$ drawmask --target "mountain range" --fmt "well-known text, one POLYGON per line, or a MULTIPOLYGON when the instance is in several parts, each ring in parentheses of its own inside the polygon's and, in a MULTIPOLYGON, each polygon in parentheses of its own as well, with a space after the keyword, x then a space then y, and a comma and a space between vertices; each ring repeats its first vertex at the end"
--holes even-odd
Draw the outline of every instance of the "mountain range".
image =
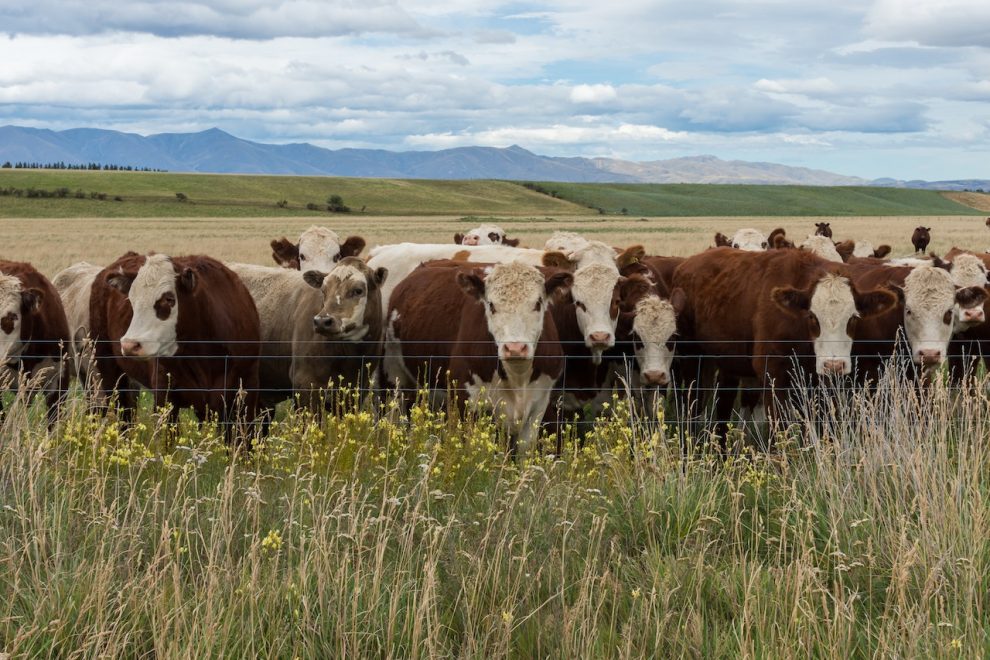
POLYGON ((0 162, 62 163, 75 165, 97 163, 185 172, 340 176, 381 178, 484 179, 573 182, 646 183, 781 184, 833 186, 874 186, 961 190, 990 189, 990 180, 935 181, 901 181, 890 178, 870 180, 819 170, 765 162, 727 161, 708 155, 639 162, 608 158, 552 157, 538 155, 516 145, 504 148, 486 147, 464 147, 433 151, 413 151, 399 152, 375 149, 326 149, 306 143, 265 144, 239 138, 216 128, 194 133, 164 133, 145 136, 103 129, 80 128, 61 131, 7 125, 0 128, 0 162))

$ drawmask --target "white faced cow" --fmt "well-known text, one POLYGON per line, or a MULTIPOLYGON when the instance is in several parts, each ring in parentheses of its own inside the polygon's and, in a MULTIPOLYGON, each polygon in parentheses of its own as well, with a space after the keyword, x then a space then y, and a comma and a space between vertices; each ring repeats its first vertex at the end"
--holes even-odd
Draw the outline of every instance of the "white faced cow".
POLYGON ((476 246, 487 245, 505 245, 511 247, 518 247, 519 243, 519 239, 507 239, 505 230, 496 225, 490 224, 484 224, 465 233, 456 233, 454 237, 455 244, 476 246))
POLYGON ((327 228, 314 226, 301 233, 298 243, 294 244, 285 237, 271 241, 272 256, 276 263, 283 267, 302 271, 313 270, 328 272, 336 262, 345 257, 358 256, 365 246, 365 240, 359 236, 350 236, 342 243, 337 233, 327 228))

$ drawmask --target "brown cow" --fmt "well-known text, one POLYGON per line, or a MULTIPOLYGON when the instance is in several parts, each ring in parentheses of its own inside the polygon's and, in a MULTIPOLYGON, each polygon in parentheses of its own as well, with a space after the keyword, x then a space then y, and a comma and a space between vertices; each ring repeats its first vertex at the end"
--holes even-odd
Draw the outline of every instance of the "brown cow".
MULTIPOLYGON (((138 255, 131 252, 104 268, 94 280, 90 302, 91 334, 96 347, 95 355, 105 394, 109 394, 126 375, 153 391, 156 406, 173 403, 173 419, 181 407, 191 406, 201 421, 211 412, 219 414, 222 422, 231 420, 241 389, 244 393, 244 410, 250 420, 257 409, 260 330, 258 313, 249 292, 236 274, 217 260, 204 256, 171 257, 160 254, 138 255)), ((135 405, 134 391, 120 391, 120 400, 127 416, 135 405)))
POLYGON ((831 239, 833 235, 829 222, 816 222, 816 228, 815 235, 823 236, 831 239))
POLYGON ((757 379, 769 415, 774 411, 773 387, 784 393, 790 389, 795 361, 807 372, 822 375, 848 374, 851 370, 851 350, 856 319, 882 313, 897 303, 894 295, 887 291, 860 291, 842 273, 843 265, 831 263, 802 250, 775 250, 756 254, 723 248, 710 250, 686 259, 675 271, 673 284, 686 292, 687 303, 679 319, 680 339, 678 345, 682 393, 702 371, 702 366, 718 369, 719 385, 730 393, 716 398, 716 430, 724 445, 725 422, 729 419, 740 380, 757 379))
POLYGON ((770 234, 767 239, 769 249, 786 249, 796 247, 795 243, 786 238, 786 230, 783 228, 775 228, 770 234))
POLYGON ((487 403, 504 416, 507 432, 527 450, 537 436, 537 425, 546 410, 553 386, 563 370, 563 358, 557 331, 548 307, 555 296, 566 293, 574 278, 569 272, 542 273, 534 267, 516 263, 501 263, 484 269, 469 265, 421 267, 412 272, 396 288, 390 300, 383 366, 389 383, 412 389, 425 382, 441 400, 449 385, 453 388, 459 405, 487 403))
POLYGON ((271 242, 273 260, 282 267, 301 271, 314 270, 328 272, 336 262, 345 257, 358 256, 366 245, 365 239, 359 236, 350 236, 341 244, 338 234, 327 228, 314 226, 301 233, 298 243, 293 243, 285 237, 271 242))
POLYGON ((911 240, 916 252, 920 252, 924 253, 927 249, 931 239, 930 233, 931 227, 918 226, 920 227, 916 227, 912 235, 911 240))
POLYGON ((67 390, 69 373, 64 357, 70 346, 70 338, 67 320, 58 292, 47 278, 28 263, 0 260, 0 376, 8 376, 14 385, 19 373, 27 375, 30 380, 39 379, 45 395, 50 421, 54 421, 57 405, 67 390))

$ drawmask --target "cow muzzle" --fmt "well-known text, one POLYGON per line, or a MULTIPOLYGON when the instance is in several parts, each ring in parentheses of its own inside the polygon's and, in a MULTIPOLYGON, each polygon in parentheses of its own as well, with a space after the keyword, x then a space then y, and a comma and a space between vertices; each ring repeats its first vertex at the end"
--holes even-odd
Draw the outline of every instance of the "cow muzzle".
POLYGON ((335 336, 340 334, 342 330, 342 325, 340 320, 332 316, 324 315, 318 315, 313 318, 314 331, 319 334, 326 336, 335 336))
POLYGON ((961 310, 961 321, 969 325, 976 325, 985 322, 985 315, 983 307, 979 307, 969 308, 961 310))
POLYGON ((462 245, 478 246, 479 242, 479 237, 471 235, 473 236, 465 236, 462 240, 462 245))
POLYGON ((654 370, 641 373, 643 382, 647 385, 661 387, 666 387, 669 383, 669 377, 667 373, 659 370, 654 370))
POLYGON ((502 345, 500 352, 500 358, 504 360, 525 360, 531 358, 530 348, 528 344, 523 342, 507 342, 502 345))
POLYGON ((938 349, 920 349, 915 356, 915 362, 925 367, 931 367, 939 365, 942 360, 942 352, 938 349))
POLYGON ((141 343, 137 341, 121 339, 120 344, 121 354, 126 357, 147 357, 145 348, 141 343))
POLYGON ((821 369, 821 375, 844 375, 850 372, 850 366, 845 360, 839 359, 827 359, 822 362, 821 369))
POLYGON ((606 349, 612 347, 614 344, 614 340, 611 333, 602 331, 591 332, 587 337, 587 343, 590 349, 606 349))

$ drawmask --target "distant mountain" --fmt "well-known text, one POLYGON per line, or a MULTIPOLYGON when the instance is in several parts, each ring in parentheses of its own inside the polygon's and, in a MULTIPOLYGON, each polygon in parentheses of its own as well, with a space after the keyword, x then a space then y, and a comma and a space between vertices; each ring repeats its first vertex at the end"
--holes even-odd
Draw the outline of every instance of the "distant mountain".
POLYGON ((865 185, 956 190, 990 189, 990 180, 932 182, 883 179, 874 181, 817 170, 764 162, 726 161, 710 155, 644 162, 634 162, 608 158, 544 157, 515 145, 506 148, 466 147, 434 151, 398 152, 368 149, 327 150, 307 143, 276 145, 243 140, 216 128, 196 133, 169 133, 146 136, 107 130, 83 128, 59 131, 3 125, 0 129, 0 161, 74 164, 97 163, 188 172, 317 175, 364 177, 442 179, 490 179, 576 182, 649 183, 789 184, 830 186, 865 185))

